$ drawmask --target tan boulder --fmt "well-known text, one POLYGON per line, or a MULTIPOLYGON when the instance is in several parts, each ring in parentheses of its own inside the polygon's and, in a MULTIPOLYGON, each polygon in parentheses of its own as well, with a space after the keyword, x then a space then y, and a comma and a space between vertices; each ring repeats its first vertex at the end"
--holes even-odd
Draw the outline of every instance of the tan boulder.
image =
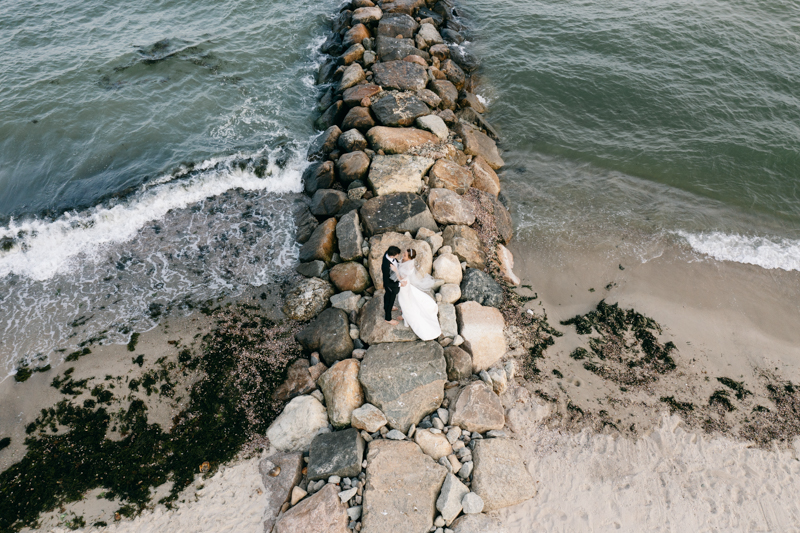
POLYGON ((494 140, 471 125, 460 122, 455 126, 454 130, 462 139, 464 146, 464 151, 467 155, 480 156, 485 160, 492 169, 497 170, 504 166, 504 162, 500 155, 494 140))
POLYGON ((376 123, 368 107, 356 106, 350 109, 345 116, 342 122, 342 127, 346 130, 355 128, 363 132, 367 131, 374 127, 376 123))
POLYGON ((350 291, 354 293, 360 293, 370 286, 370 276, 366 269, 361 263, 355 262, 346 262, 334 266, 330 272, 330 279, 339 292, 350 291))
POLYGON ((470 168, 474 178, 472 185, 475 188, 496 196, 500 193, 501 189, 499 178, 492 168, 482 156, 476 156, 473 160, 472 164, 470 168))
POLYGON ((459 259, 466 262, 468 267, 483 270, 486 265, 486 255, 483 249, 483 245, 476 231, 467 226, 458 225, 451 225, 446 227, 443 233, 444 246, 450 246, 459 259))
POLYGON ((417 429, 414 434, 414 440, 420 447, 423 452, 437 461, 442 457, 445 457, 453 453, 452 447, 445 435, 441 433, 435 434, 426 429, 417 429))
POLYGON ((349 533, 348 526, 349 520, 346 510, 346 506, 341 502, 338 496, 339 490, 336 484, 326 484, 322 489, 311 496, 301 501, 280 517, 274 527, 273 533, 307 533, 312 531, 316 533, 349 533))
POLYGON ((471 203, 465 200, 457 193, 447 189, 441 188, 434 188, 430 190, 428 198, 428 205, 435 220, 440 224, 448 224, 469 226, 473 224, 475 220, 475 214, 474 209, 471 203))
POLYGON ((474 178, 470 171, 449 160, 441 159, 434 164, 429 173, 429 184, 431 188, 445 188, 460 194, 464 194, 472 184, 474 178))
POLYGON ((487 369, 504 356, 507 350, 507 346, 504 334, 505 323, 502 315, 499 310, 493 307, 483 306, 473 300, 456 305, 459 330, 464 341, 463 348, 472 355, 474 374, 487 369))
POLYGON ((501 430, 505 424, 504 410, 501 400, 484 381, 473 381, 461 390, 455 402, 451 407, 451 418, 450 423, 467 431, 481 433, 492 430, 501 430))
POLYGON ((388 422, 385 416, 380 409, 369 403, 363 405, 352 412, 351 423, 352 427, 372 433, 379 431, 381 427, 385 426, 388 422))
POLYGON ((345 34, 343 37, 342 44, 343 48, 348 48, 354 44, 361 43, 366 38, 371 37, 371 33, 364 24, 359 23, 355 25, 349 30, 345 34))
POLYGON ((503 280, 512 285, 516 286, 520 284, 521 280, 513 273, 514 261, 513 253, 501 244, 498 244, 497 249, 497 257, 500 269, 500 274, 503 280))
POLYGON ((478 440, 473 451, 474 463, 472 490, 484 500, 483 512, 488 512, 518 504, 536 496, 536 485, 518 452, 518 446, 513 440, 504 438, 495 438, 478 440))
POLYGON ((310 238, 301 248, 299 254, 299 258, 301 262, 308 262, 318 260, 329 262, 336 251, 337 243, 335 230, 337 222, 335 218, 329 218, 318 226, 313 232, 310 238))
POLYGON ((344 91, 343 96, 343 100, 345 104, 351 107, 360 105, 365 98, 370 98, 381 92, 382 88, 376 84, 361 84, 350 88, 344 91))
POLYGON ((393 155, 383 156, 375 155, 372 161, 368 176, 369 184, 378 196, 403 192, 419 194, 423 184, 423 177, 434 164, 433 159, 423 157, 407 155, 393 155))
MULTIPOLYGON (((445 253, 438 256, 433 263, 433 277, 442 280, 447 284, 461 284, 463 274, 460 263, 459 258, 453 254, 445 253)), ((459 288, 459 298, 461 293, 459 288)))
POLYGON ((340 429, 350 425, 353 411, 364 404, 364 394, 358 378, 360 367, 359 361, 355 359, 345 359, 336 363, 319 378, 318 383, 324 395, 329 419, 333 426, 340 429))
POLYGON ((437 136, 429 132, 414 128, 394 128, 382 126, 375 126, 367 131, 366 136, 373 150, 377 151, 382 149, 385 154, 403 154, 414 148, 421 146, 427 143, 438 144, 439 140, 437 136))

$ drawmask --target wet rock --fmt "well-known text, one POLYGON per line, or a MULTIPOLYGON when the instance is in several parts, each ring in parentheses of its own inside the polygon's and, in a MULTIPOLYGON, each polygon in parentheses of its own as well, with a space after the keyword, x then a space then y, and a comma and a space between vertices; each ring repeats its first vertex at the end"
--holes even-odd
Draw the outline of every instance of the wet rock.
POLYGON ((475 301, 482 305, 500 308, 503 302, 503 291, 499 284, 488 274, 483 271, 473 268, 467 268, 460 286, 463 300, 468 300, 475 301))
POLYGON ((344 91, 343 96, 343 100, 345 104, 351 107, 360 105, 365 98, 370 98, 376 95, 382 91, 381 87, 377 85, 369 83, 370 84, 363 84, 352 87, 344 91))
POLYGON ((317 85, 323 85, 329 83, 335 78, 337 70, 340 65, 338 58, 328 58, 319 68, 317 73, 316 82, 317 85))
POLYGON ((367 473, 363 504, 361 533, 384 533, 388 532, 427 533, 431 527, 436 514, 435 503, 447 471, 422 452, 416 444, 406 441, 375 440, 369 444, 367 456, 367 473))
POLYGON ((458 96, 458 91, 453 83, 447 80, 436 80, 430 82, 429 89, 442 99, 442 108, 452 110, 456 108, 458 96))
POLYGON ((459 92, 464 89, 466 81, 466 76, 463 70, 451 59, 446 59, 441 64, 440 71, 444 73, 447 78, 447 80, 451 82, 459 92))
POLYGON ((310 396, 298 396, 290 401, 279 416, 273 422, 267 431, 267 436, 271 444, 280 451, 293 452, 307 451, 318 431, 328 426, 328 417, 324 406, 317 400, 310 396))
POLYGON ((501 244, 498 244, 497 249, 497 257, 501 276, 504 281, 514 286, 520 285, 521 281, 513 272, 514 262, 513 254, 506 247, 501 244))
POLYGON ((308 151, 308 159, 313 161, 325 158, 335 147, 339 137, 342 133, 338 126, 332 125, 324 131, 311 142, 308 151))
MULTIPOLYGON (((338 87, 338 91, 341 92, 355 85, 364 80, 365 80, 366 76, 362 66, 358 63, 353 63, 347 67, 343 73, 342 78, 338 87)), ((344 102, 340 103, 344 108, 344 102)))
POLYGON ((498 176, 487 162, 482 157, 478 156, 473 159, 472 164, 470 168, 474 178, 472 185, 475 188, 497 197, 501 190, 500 183, 498 176))
POLYGON ((383 36, 377 37, 377 54, 383 62, 403 60, 407 57, 416 55, 427 61, 430 57, 428 53, 419 49, 414 46, 414 41, 410 39, 398 39, 393 37, 383 36))
POLYGON ((330 33, 323 44, 320 48, 320 51, 324 54, 328 54, 334 56, 338 55, 342 50, 342 36, 337 33, 330 33))
POLYGON ((338 213, 344 203, 347 199, 347 195, 340 191, 332 189, 319 189, 314 193, 310 207, 313 215, 320 217, 330 217, 338 213))
POLYGON ((335 18, 332 23, 332 32, 338 34, 343 35, 351 25, 352 19, 352 10, 348 9, 340 12, 335 18))
POLYGON ((352 261, 360 259, 363 254, 362 250, 364 243, 360 222, 360 218, 357 211, 352 211, 341 217, 336 227, 336 233, 340 257, 344 261, 352 261))
POLYGON ((318 278, 322 275, 325 270, 325 262, 317 260, 306 263, 302 263, 296 268, 296 272, 308 278, 318 278))
POLYGON ((352 22, 355 24, 362 24, 367 25, 381 20, 383 13, 381 9, 377 7, 364 7, 354 10, 352 17, 352 22))
POLYGON ((492 169, 496 170, 502 168, 504 164, 494 141, 486 135, 479 131, 471 125, 460 122, 455 127, 455 131, 462 139, 464 146, 464 151, 467 155, 480 156, 485 160, 492 169))
POLYGON ((361 43, 366 38, 370 38, 371 34, 364 24, 359 23, 353 26, 344 34, 342 42, 343 48, 348 48, 354 44, 361 43))
POLYGON ((326 110, 315 122, 315 127, 319 130, 324 130, 340 123, 346 111, 346 107, 341 100, 337 100, 330 106, 326 110))
POLYGON ((481 381, 473 381, 461 390, 455 402, 451 407, 451 424, 471 432, 482 433, 491 430, 502 429, 505 421, 504 410, 500 399, 487 384, 481 381))
POLYGON ((304 187, 307 194, 312 195, 319 189, 326 189, 330 188, 334 181, 333 162, 329 161, 312 163, 303 173, 303 177, 304 187))
POLYGON ((300 261, 305 262, 320 260, 329 263, 337 248, 337 244, 335 232, 336 222, 335 218, 329 218, 318 226, 314 231, 309 239, 301 248, 299 254, 300 261))
POLYGON ((302 244, 308 241, 311 237, 314 231, 319 225, 319 223, 315 216, 310 212, 310 209, 305 202, 299 202, 294 206, 293 216, 296 228, 296 241, 302 244))
POLYGON ((299 483, 302 478, 302 469, 304 465, 302 453, 278 453, 259 461, 259 470, 267 495, 266 508, 264 514, 267 518, 264 524, 265 531, 271 531, 281 508, 289 499, 293 487, 299 483))
POLYGON ((473 177, 470 171, 451 161, 444 159, 439 159, 430 171, 429 178, 429 184, 432 189, 439 188, 449 189, 460 195, 466 193, 473 181, 473 177))
POLYGON ((472 359, 469 353, 456 346, 449 346, 444 349, 444 356, 445 356, 448 380, 453 381, 459 381, 468 379, 472 374, 472 359))
POLYGON ((478 58, 461 46, 453 44, 449 45, 451 58, 465 71, 469 73, 474 72, 480 65, 478 58))
POLYGON ((471 124, 475 126, 479 129, 485 130, 486 134, 492 139, 496 141, 499 140, 499 134, 489 122, 479 113, 470 107, 466 107, 458 111, 456 114, 460 122, 471 124))
POLYGON ((444 21, 443 17, 430 9, 424 6, 423 6, 418 9, 417 16, 424 20, 428 18, 432 19, 435 26, 440 26, 444 21))
POLYGON ((346 313, 342 309, 329 308, 319 314, 315 320, 295 336, 296 340, 309 352, 317 351, 325 363, 329 366, 333 365, 336 361, 349 358, 354 348, 352 340, 349 335, 349 321, 346 313))
POLYGON ((370 164, 370 159, 364 151, 355 151, 342 155, 339 159, 336 164, 337 173, 342 184, 346 186, 355 181, 362 181, 367 174, 370 164))
POLYGON ((474 459, 474 465, 472 491, 482 498, 484 505, 483 511, 488 512, 518 504, 531 498, 536 494, 535 484, 527 470, 517 450, 517 445, 510 439, 483 439, 476 442, 473 453, 474 459))
POLYGON ((456 306, 460 334, 464 341, 463 348, 472 355, 473 373, 477 373, 490 367, 496 362, 501 359, 507 350, 507 344, 503 333, 505 325, 503 317, 499 310, 495 308, 482 306, 476 302, 468 301, 456 306))
POLYGON ((309 371, 309 360, 301 358, 290 365, 287 371, 287 378, 275 391, 273 395, 277 400, 286 401, 298 396, 307 394, 316 389, 316 385, 309 371))
POLYGON ((469 267, 483 270, 486 265, 486 256, 483 250, 483 245, 475 230, 467 226, 458 226, 453 225, 445 227, 443 234, 444 245, 452 248, 454 254, 461 260, 466 262, 469 267))
POLYGON ((449 303, 440 303, 438 306, 438 317, 440 325, 442 337, 446 337, 455 338, 458 334, 456 311, 454 305, 449 303))
POLYGON ((418 342, 381 343, 370 346, 361 365, 360 380, 364 388, 367 401, 380 409, 386 416, 390 427, 406 433, 412 424, 418 424, 423 417, 433 412, 440 406, 444 396, 444 384, 446 380, 446 366, 442 348, 437 342, 418 342))
POLYGON ((390 92, 385 95, 372 104, 371 109, 378 122, 386 126, 411 126, 417 118, 429 114, 430 110, 424 102, 412 93, 402 92, 390 92))
POLYGON ((384 290, 378 290, 372 299, 365 304, 362 308, 359 315, 359 329, 361 337, 365 342, 371 345, 376 345, 383 343, 410 342, 418 340, 415 333, 401 321, 396 325, 391 324, 385 320, 383 304, 384 290))
POLYGON ((475 220, 475 214, 471 203, 466 201, 457 193, 447 189, 439 188, 432 188, 429 193, 428 202, 429 207, 434 218, 438 223, 444 225, 448 224, 463 225, 469 226, 473 224, 475 220))
POLYGON ((448 140, 449 134, 449 130, 443 120, 439 117, 435 115, 428 115, 416 118, 416 125, 421 129, 429 131, 438 137, 442 141, 448 140))
POLYGON ((369 108, 357 106, 350 109, 345 116, 342 122, 342 128, 347 130, 355 128, 363 132, 367 131, 375 126, 375 121, 371 114, 369 108))
POLYGON ((454 283, 446 283, 439 288, 439 294, 442 298, 441 303, 455 303, 461 298, 461 294, 459 285, 454 283))
MULTIPOLYGON (((358 379, 360 364, 357 359, 345 359, 335 363, 319 378, 318 383, 324 395, 329 419, 334 428, 340 429, 350 425, 352 412, 364 404, 364 393, 358 379)), ((354 474, 342 474, 334 473, 330 474, 350 476, 357 475, 360 471, 360 466, 354 474)), ((361 457, 360 455, 357 463, 360 465, 361 457)))
POLYGON ((486 113, 486 108, 484 105, 476 95, 472 93, 467 91, 459 101, 459 105, 463 108, 470 107, 475 111, 479 113, 486 113))
POLYGON ((424 241, 415 240, 402 234, 392 232, 388 232, 380 235, 374 236, 370 239, 369 266, 369 271, 376 289, 383 289, 383 284, 381 270, 381 266, 383 258, 388 248, 393 245, 399 247, 402 251, 411 248, 415 250, 416 254, 415 262, 417 270, 422 274, 430 274, 433 260, 433 256, 429 244, 424 241))
POLYGON ((330 280, 339 291, 351 291, 355 293, 362 293, 370 284, 370 277, 368 271, 361 263, 355 262, 346 262, 334 266, 330 272, 330 280))
POLYGON ((427 73, 425 69, 419 65, 403 61, 387 61, 389 62, 375 64, 372 68, 373 76, 373 83, 379 85, 384 89, 394 89, 402 91, 417 91, 426 87, 428 79, 427 73))
POLYGON ((450 43, 458 44, 462 44, 466 39, 458 32, 449 28, 445 28, 442 32, 442 37, 450 43))
POLYGON ((368 148, 368 144, 366 139, 360 131, 354 128, 349 130, 348 130, 341 134, 338 140, 338 146, 345 152, 352 152, 364 150, 368 148))
POLYGON ((346 506, 338 499, 338 491, 335 485, 329 484, 311 496, 301 501, 280 517, 274 527, 273 533, 306 533, 310 531, 317 533, 349 533, 348 526, 348 516, 346 512, 346 506))
POLYGON ((419 25, 412 17, 406 14, 386 14, 379 22, 377 32, 379 36, 396 37, 400 34, 404 39, 412 38, 417 30, 419 25))
POLYGON ((373 159, 367 180, 377 196, 401 193, 417 193, 421 190, 423 183, 423 177, 434 164, 433 159, 418 156, 398 155, 380 156, 376 155, 373 159))
POLYGON ((436 144, 439 142, 438 137, 428 132, 413 128, 393 128, 380 126, 376 126, 367 131, 366 136, 373 150, 383 150, 385 154, 403 154, 414 148, 421 146, 427 143, 436 144))
POLYGON ((452 454, 452 447, 444 435, 440 433, 433 434, 427 429, 419 429, 415 431, 414 440, 420 447, 423 452, 437 461, 441 458, 452 454))
POLYGON ((445 253, 438 256, 433 262, 433 276, 437 279, 441 279, 447 284, 460 284, 462 279, 463 273, 460 263, 459 258, 453 254, 445 253))
POLYGON ((364 54, 365 50, 364 45, 357 43, 348 48, 341 56, 342 63, 345 65, 349 65, 357 61, 361 60, 364 54))
POLYGON ((292 288, 287 295, 283 309, 284 314, 295 320, 309 320, 319 314, 327 305, 329 298, 334 292, 333 288, 329 283, 318 278, 311 278, 300 281, 292 288))
POLYGON ((443 484, 437 501, 436 506, 445 522, 448 527, 462 511, 462 500, 470 491, 454 474, 448 473, 443 484))
POLYGON ((371 433, 378 431, 387 424, 387 420, 383 413, 378 408, 371 404, 367 403, 352 412, 351 423, 354 428, 361 429, 371 433))

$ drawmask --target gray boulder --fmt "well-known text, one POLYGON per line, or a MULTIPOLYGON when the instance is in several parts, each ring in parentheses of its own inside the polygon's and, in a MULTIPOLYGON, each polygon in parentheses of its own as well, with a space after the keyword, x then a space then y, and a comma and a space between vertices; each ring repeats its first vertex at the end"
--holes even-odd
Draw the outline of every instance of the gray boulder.
POLYGON ((392 155, 384 156, 376 155, 373 159, 368 176, 369 184, 378 196, 396 193, 419 193, 423 184, 423 177, 434 164, 434 160, 425 157, 406 155, 392 155))
POLYGON ((414 63, 403 61, 389 61, 382 63, 377 63, 372 67, 373 77, 373 83, 381 86, 384 90, 389 89, 394 89, 402 91, 416 91, 426 88, 428 77, 426 69, 420 65, 414 63))
POLYGON ((438 315, 441 331, 441 336, 445 338, 454 338, 458 335, 457 318, 455 307, 453 304, 445 303, 440 303, 438 306, 438 315))
POLYGON ((503 291, 499 284, 488 274, 481 270, 473 268, 468 268, 464 275, 460 286, 461 292, 461 299, 465 301, 475 301, 485 306, 489 306, 499 308, 503 302, 503 291))
POLYGON ((453 44, 449 45, 450 53, 450 57, 465 71, 470 73, 476 70, 480 65, 478 58, 468 51, 462 46, 453 44))
POLYGON ((283 310, 284 314, 295 320, 305 321, 315 317, 327 306, 330 297, 335 293, 330 283, 318 278, 309 278, 299 282, 287 293, 283 310))
POLYGON ((307 476, 310 481, 325 479, 333 475, 341 477, 357 477, 360 473, 365 447, 364 441, 357 429, 351 428, 346 430, 320 434, 314 438, 310 448, 307 476))
MULTIPOLYGON (((330 106, 327 109, 315 122, 315 127, 319 130, 326 130, 340 123, 347 109, 341 100, 337 100, 330 106)), ((318 159, 322 158, 319 153, 313 159, 318 159)))
POLYGON ((386 343, 370 346, 361 365, 359 378, 364 388, 366 400, 382 410, 386 416, 390 427, 406 433, 412 424, 418 424, 423 417, 438 409, 444 397, 444 384, 446 380, 446 367, 442 347, 436 342, 421 342, 386 343))
POLYGON ((416 234, 420 228, 426 228, 432 231, 439 231, 436 223, 427 205, 418 195, 407 192, 402 192, 383 196, 377 196, 369 200, 362 206, 360 213, 365 232, 370 236, 378 235, 383 233, 392 232, 404 233, 409 232, 416 234))
POLYGON ((421 57, 427 61, 430 57, 428 53, 416 48, 412 39, 398 39, 394 37, 384 36, 378 36, 376 49, 379 57, 384 62, 400 60, 412 55, 416 55, 421 57))
POLYGON ((451 225, 446 227, 442 235, 444 246, 450 246, 453 252, 461 261, 465 261, 469 267, 483 270, 486 266, 486 255, 483 249, 483 244, 478 236, 477 232, 468 226, 461 226, 451 225))
POLYGON ((296 242, 303 244, 310 239, 315 229, 319 226, 319 222, 311 212, 309 206, 303 202, 298 202, 294 208, 293 213, 296 229, 296 242))
POLYGON ((349 334, 349 321, 346 313, 342 309, 329 308, 324 311, 308 326, 296 334, 295 338, 302 345, 305 350, 312 352, 317 351, 326 365, 331 366, 337 361, 349 358, 354 348, 352 339, 349 334))
POLYGON ((379 22, 377 32, 379 36, 396 37, 399 35, 403 38, 412 38, 420 25, 410 16, 405 14, 389 14, 382 17, 379 22))
POLYGON ((484 500, 484 513, 521 503, 535 496, 537 491, 534 481, 529 473, 518 452, 518 446, 512 439, 495 438, 477 440, 473 452, 474 464, 472 490, 484 500))
POLYGON ((293 487, 301 481, 304 462, 302 453, 285 453, 281 452, 259 461, 259 471, 267 494, 266 509, 264 515, 267 519, 264 524, 265 531, 271 531, 280 510, 284 503, 288 501, 293 487))
POLYGON ((299 259, 303 262, 308 262, 316 260, 320 260, 327 263, 331 261, 333 255, 336 251, 337 245, 335 230, 336 226, 336 219, 330 218, 318 226, 314 230, 310 237, 302 246, 299 253, 299 259))
POLYGON ((320 217, 330 217, 338 213, 344 203, 347 199, 347 195, 341 191, 332 189, 319 189, 313 195, 310 208, 313 215, 320 217))
POLYGON ((501 526, 500 522, 495 517, 483 514, 472 514, 459 517, 451 524, 451 530, 455 533, 506 533, 507 529, 501 526))
POLYGON ((358 211, 353 210, 341 217, 336 227, 336 235, 338 243, 339 255, 343 261, 353 261, 361 258, 363 253, 362 248, 364 243, 358 211))
POLYGON ((462 510, 462 506, 461 501, 470 491, 453 473, 448 473, 442 486, 439 497, 437 498, 436 507, 445 521, 446 525, 450 525, 462 510))
POLYGON ((329 127, 313 140, 309 146, 308 151, 308 159, 312 161, 325 158, 336 146, 338 139, 342 132, 338 126, 333 125, 329 127))
POLYGON ((457 118, 462 122, 464 122, 475 125, 480 129, 485 130, 487 135, 496 141, 499 139, 499 134, 483 116, 472 108, 471 107, 467 107, 460 110, 456 113, 457 118))
POLYGON ((320 278, 325 270, 325 263, 322 261, 316 260, 306 263, 301 263, 297 266, 295 270, 300 274, 308 278, 320 278))
POLYGON ((505 421, 504 410, 499 397, 493 391, 491 387, 482 381, 473 381, 460 391, 455 402, 451 407, 451 415, 450 420, 451 424, 471 432, 484 433, 491 430, 498 430, 503 428, 505 421))
POLYGON ((347 313, 356 312, 358 311, 358 303, 361 298, 361 296, 350 291, 346 291, 333 295, 330 299, 331 306, 336 309, 340 309, 347 313))
POLYGON ((339 147, 346 152, 352 152, 366 149, 368 145, 367 141, 359 130, 354 128, 349 130, 348 130, 341 134, 337 142, 339 147))
POLYGON ((334 167, 333 162, 329 161, 322 162, 312 163, 304 172, 302 177, 306 194, 313 195, 318 189, 328 189, 334 184, 334 167))
POLYGON ((430 110, 426 104, 419 98, 413 94, 402 92, 389 92, 372 104, 370 108, 380 124, 394 127, 412 125, 417 118, 429 114, 430 110))
POLYGON ((364 151, 355 151, 343 155, 339 158, 336 164, 336 168, 339 179, 342 184, 346 186, 355 181, 362 181, 367 174, 370 166, 370 158, 364 151))
POLYGON ((449 346, 444 349, 444 353, 446 364, 448 380, 453 381, 459 381, 467 379, 472 375, 472 359, 469 353, 456 346, 449 346))

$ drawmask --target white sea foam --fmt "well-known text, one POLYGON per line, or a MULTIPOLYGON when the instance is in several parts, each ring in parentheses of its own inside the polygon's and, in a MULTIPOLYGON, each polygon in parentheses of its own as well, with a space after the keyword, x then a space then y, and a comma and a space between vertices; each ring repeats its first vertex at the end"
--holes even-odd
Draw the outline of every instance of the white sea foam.
POLYGON ((746 236, 719 232, 699 233, 700 234, 678 231, 678 235, 685 239, 694 250, 721 261, 730 261, 755 265, 768 269, 780 269, 790 271, 800 271, 800 241, 788 239, 770 239, 763 237, 746 236))
POLYGON ((37 280, 44 280, 67 270, 79 255, 82 261, 102 259, 104 247, 131 240, 144 225, 162 218, 171 210, 185 208, 204 199, 219 195, 231 189, 262 190, 278 193, 300 192, 302 188, 302 171, 306 163, 298 158, 291 161, 283 168, 279 168, 271 156, 265 178, 259 178, 252 171, 233 168, 224 164, 237 158, 232 156, 226 159, 209 159, 195 169, 202 170, 190 176, 169 181, 163 179, 154 186, 145 187, 138 193, 112 206, 102 205, 79 212, 68 212, 54 220, 33 219, 19 222, 11 220, 7 227, 0 227, 0 238, 11 237, 16 241, 9 251, 0 251, 0 278, 13 274, 37 280))

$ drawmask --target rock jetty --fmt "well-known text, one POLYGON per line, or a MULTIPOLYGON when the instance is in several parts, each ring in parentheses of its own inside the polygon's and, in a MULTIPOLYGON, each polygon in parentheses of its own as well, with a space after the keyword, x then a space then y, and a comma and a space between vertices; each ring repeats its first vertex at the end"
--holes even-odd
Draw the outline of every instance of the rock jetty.
POLYGON ((316 76, 321 93, 317 127, 322 131, 309 147, 304 185, 309 201, 296 212, 302 278, 286 292, 284 313, 307 324, 295 337, 307 354, 290 367, 277 399, 289 402, 266 434, 275 453, 263 459, 259 467, 270 497, 264 532, 446 533, 499 530, 489 512, 534 498, 537 488, 506 425, 506 401, 515 385, 515 365, 506 343, 503 286, 517 285, 511 252, 504 246, 512 238, 513 226, 503 200, 498 172, 503 166, 498 133, 484 117, 485 103, 473 92, 479 61, 462 45, 467 34, 453 0, 350 0, 331 20, 331 31, 321 49, 328 55, 316 76), (437 280, 432 295, 438 301, 442 336, 435 341, 421 342, 405 324, 392 325, 383 320, 382 257, 390 245, 417 250, 416 267, 437 280), (492 240, 480 233, 488 227, 496 233, 492 240))

